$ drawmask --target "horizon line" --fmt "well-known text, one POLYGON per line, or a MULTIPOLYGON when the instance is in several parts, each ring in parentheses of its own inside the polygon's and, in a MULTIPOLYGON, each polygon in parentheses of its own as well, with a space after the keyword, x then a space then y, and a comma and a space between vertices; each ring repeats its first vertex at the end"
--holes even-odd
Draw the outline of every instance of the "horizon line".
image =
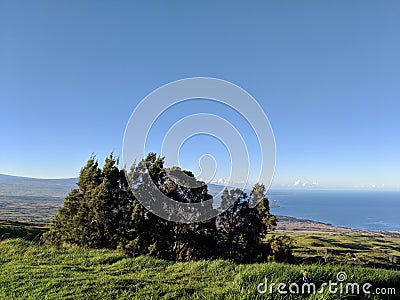
MULTIPOLYGON (((272 184, 268 189, 268 191, 272 189, 300 190, 371 190, 376 191, 396 190, 400 191, 400 186, 374 186, 329 186, 325 185, 311 186, 291 186, 280 184, 274 185, 272 184)), ((78 179, 80 176, 74 177, 60 177, 56 178, 52 177, 34 177, 0 173, 0 176, 20 178, 20 179, 43 180, 67 180, 78 179)), ((225 185, 212 182, 208 182, 207 185, 211 184, 221 186, 225 185)), ((228 188, 239 188, 236 186, 226 186, 228 188)), ((251 185, 253 184, 248 184, 251 185)))

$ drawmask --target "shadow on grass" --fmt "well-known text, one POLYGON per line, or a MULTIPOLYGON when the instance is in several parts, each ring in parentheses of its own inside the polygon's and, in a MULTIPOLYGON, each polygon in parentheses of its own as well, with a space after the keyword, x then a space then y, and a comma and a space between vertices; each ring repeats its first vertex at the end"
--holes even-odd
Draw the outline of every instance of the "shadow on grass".
POLYGON ((27 222, 9 221, 0 221, 0 240, 16 238, 21 238, 26 240, 35 242, 39 243, 41 242, 41 238, 44 232, 48 231, 48 224, 42 223, 31 223, 27 222))

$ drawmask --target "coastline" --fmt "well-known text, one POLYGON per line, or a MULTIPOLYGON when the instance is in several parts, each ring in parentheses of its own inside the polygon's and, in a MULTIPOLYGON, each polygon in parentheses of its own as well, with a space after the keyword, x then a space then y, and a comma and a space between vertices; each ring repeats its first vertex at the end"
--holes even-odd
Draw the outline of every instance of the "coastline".
POLYGON ((283 233, 297 233, 310 234, 315 233, 338 234, 345 234, 367 236, 375 236, 375 237, 388 235, 396 237, 400 237, 400 231, 377 231, 379 232, 364 230, 356 229, 338 226, 317 221, 305 219, 299 219, 294 217, 286 216, 277 216, 277 223, 276 232, 283 233))

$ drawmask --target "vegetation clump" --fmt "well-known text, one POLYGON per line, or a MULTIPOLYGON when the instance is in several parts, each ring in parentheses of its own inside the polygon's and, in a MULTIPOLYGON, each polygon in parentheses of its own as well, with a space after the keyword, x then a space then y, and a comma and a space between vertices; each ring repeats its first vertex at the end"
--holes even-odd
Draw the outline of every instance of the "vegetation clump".
MULTIPOLYGON (((265 195, 265 186, 257 183, 249 194, 239 189, 227 190, 223 192, 221 206, 225 211, 217 217, 202 222, 186 224, 173 222, 160 218, 142 205, 135 197, 126 179, 124 171, 118 168, 119 160, 112 153, 105 160, 104 166, 100 168, 97 159, 92 155, 80 172, 77 189, 73 189, 65 198, 64 205, 51 221, 50 230, 44 234, 44 240, 50 245, 75 245, 86 248, 97 248, 120 249, 132 256, 149 255, 168 260, 181 261, 224 258, 246 263, 271 260, 282 261, 291 261, 293 243, 289 236, 274 236, 268 241, 267 234, 273 231, 276 225, 276 217, 270 214, 269 202, 265 195), (255 201, 258 205, 254 206, 255 201)), ((170 198, 180 202, 191 203, 203 203, 209 205, 208 209, 214 209, 208 200, 212 198, 205 183, 200 184, 198 188, 189 188, 182 185, 172 176, 167 176, 168 172, 176 172, 178 168, 168 169, 164 168, 164 159, 151 152, 148 156, 132 168, 128 176, 133 176, 139 181, 144 170, 148 170, 151 179, 158 189, 170 198)), ((190 171, 182 171, 199 184, 190 171)))

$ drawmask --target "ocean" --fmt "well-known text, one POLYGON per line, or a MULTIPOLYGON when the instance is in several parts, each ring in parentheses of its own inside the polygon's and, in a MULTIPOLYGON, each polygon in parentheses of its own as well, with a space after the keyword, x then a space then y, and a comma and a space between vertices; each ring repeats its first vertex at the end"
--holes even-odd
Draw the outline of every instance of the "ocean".
POLYGON ((400 191, 366 190, 303 190, 299 189, 283 190, 278 190, 274 189, 269 191, 268 196, 271 201, 271 213, 275 215, 289 216, 301 219, 307 219, 349 228, 373 231, 400 231, 400 191))

